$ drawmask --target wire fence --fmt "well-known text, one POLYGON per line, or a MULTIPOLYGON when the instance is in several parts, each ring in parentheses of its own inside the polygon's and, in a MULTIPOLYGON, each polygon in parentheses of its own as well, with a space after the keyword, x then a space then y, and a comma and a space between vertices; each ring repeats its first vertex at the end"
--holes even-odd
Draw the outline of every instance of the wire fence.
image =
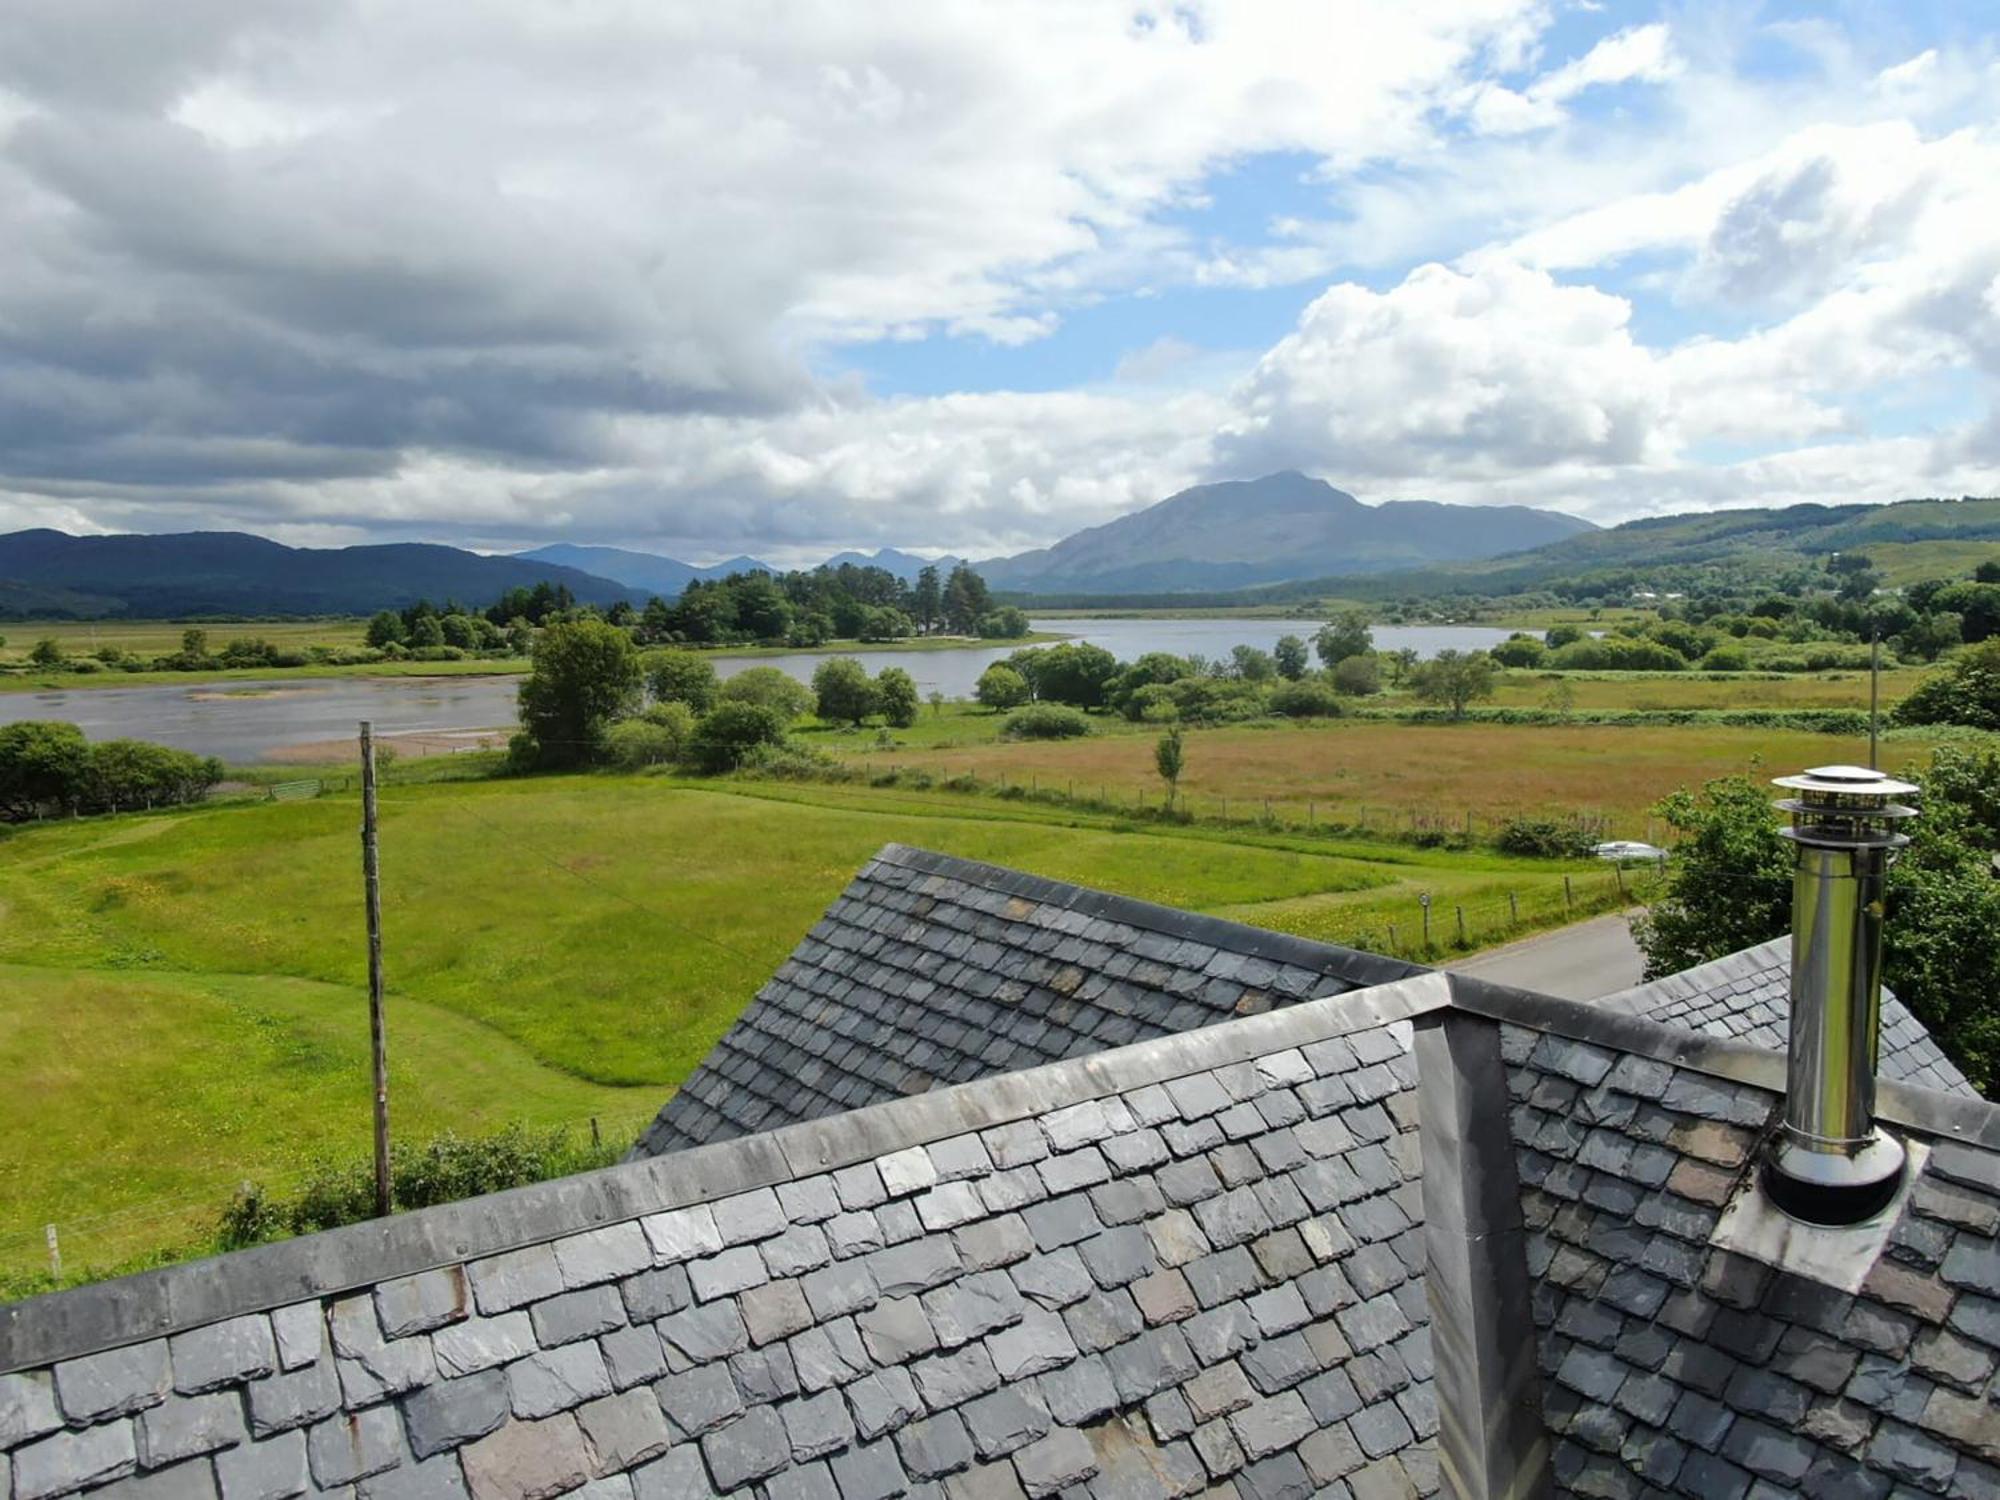
POLYGON ((1658 823, 1591 808, 1539 815, 1516 809, 1503 812, 1351 802, 1347 800, 1181 792, 1083 779, 1000 773, 993 776, 897 762, 861 761, 850 767, 827 768, 816 777, 796 775, 793 779, 981 795, 1163 823, 1407 844, 1431 848, 1463 848, 1496 841, 1509 826, 1528 818, 1551 822, 1568 835, 1578 849, 1630 833, 1652 844, 1658 823))

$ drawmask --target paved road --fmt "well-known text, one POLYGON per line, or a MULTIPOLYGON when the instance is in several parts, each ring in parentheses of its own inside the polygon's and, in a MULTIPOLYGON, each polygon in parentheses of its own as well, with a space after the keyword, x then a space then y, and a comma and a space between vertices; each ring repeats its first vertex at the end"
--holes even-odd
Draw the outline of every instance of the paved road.
POLYGON ((1626 915, 1614 913, 1541 934, 1498 948, 1485 951, 1443 967, 1470 975, 1563 998, 1584 1000, 1600 998, 1641 982, 1643 960, 1631 936, 1626 915))

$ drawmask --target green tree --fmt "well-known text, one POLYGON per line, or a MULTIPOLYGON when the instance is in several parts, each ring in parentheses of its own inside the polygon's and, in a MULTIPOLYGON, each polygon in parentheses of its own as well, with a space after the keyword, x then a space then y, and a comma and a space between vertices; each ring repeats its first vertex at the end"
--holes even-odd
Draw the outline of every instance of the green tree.
POLYGON ((182 632, 180 655, 191 661, 204 661, 209 655, 207 630, 191 627, 182 632))
POLYGON ((778 746, 784 743, 786 726, 774 711, 756 704, 740 702, 723 702, 698 722, 689 745, 689 754, 699 768, 712 774, 735 769, 761 746, 778 746))
POLYGON ((1306 642, 1297 635, 1287 634, 1278 640, 1272 652, 1279 675, 1289 681, 1299 681, 1309 666, 1309 652, 1306 642))
POLYGON ((752 703, 772 710, 787 724, 814 710, 814 698, 810 689, 789 674, 775 667, 761 666, 745 669, 724 682, 720 690, 720 701, 752 703))
POLYGON ((43 637, 37 641, 29 654, 29 662, 37 668, 59 668, 64 664, 65 655, 59 641, 53 637, 43 637))
POLYGON ((1411 679, 1414 692, 1423 701, 1447 706, 1454 719, 1462 718, 1469 703, 1492 697, 1495 681, 1495 668, 1492 658, 1486 652, 1463 652, 1448 648, 1417 667, 1411 679))
POLYGON ((2000 729, 2000 640, 1992 640, 1966 649, 1944 666, 1927 674, 1914 691, 1893 711, 1896 722, 1904 724, 1958 724, 1988 730, 2000 729))
POLYGON ((875 709, 875 688, 862 664, 852 657, 836 656, 821 662, 815 670, 812 683, 818 717, 829 722, 847 721, 858 727, 875 709))
POLYGON ((673 649, 660 649, 647 652, 641 659, 648 691, 655 702, 679 702, 687 704, 696 714, 707 713, 718 697, 718 681, 713 665, 695 652, 673 649))
POLYGON ((1278 669, 1273 654, 1243 643, 1231 648, 1231 673, 1240 680, 1256 682, 1268 681, 1278 675, 1278 669))
POLYGON ((1170 809, 1176 804, 1178 784, 1184 769, 1184 744, 1181 728, 1177 724, 1171 726, 1157 741, 1155 747, 1155 764, 1157 772, 1167 786, 1167 804, 1170 809))
POLYGON ((1029 700, 1030 692, 1026 679, 1017 671, 1004 663, 994 663, 981 674, 975 689, 975 698, 982 705, 996 712, 1004 712, 1018 707, 1029 700))
POLYGON ((1654 808, 1673 833, 1671 869, 1665 892, 1633 926, 1634 936, 1646 958, 1646 978, 1656 978, 1753 946, 1789 929, 1792 859, 1773 810, 1770 791, 1742 774, 1706 781, 1699 795, 1680 788, 1654 808))
POLYGON ((1384 653, 1382 658, 1386 663, 1390 681, 1400 687, 1415 670, 1420 660, 1418 652, 1414 648, 1404 647, 1384 653))
POLYGON ((966 565, 960 564, 952 569, 944 589, 942 608, 948 627, 954 634, 968 635, 975 633, 979 618, 991 610, 990 594, 982 577, 966 565))
POLYGON ((912 591, 912 609, 921 632, 926 635, 932 633, 942 618, 943 596, 939 570, 935 564, 926 564, 920 569, 912 591))
POLYGON ((638 653, 629 633, 598 618, 586 618, 547 625, 536 642, 531 673, 518 689, 519 713, 526 744, 519 747, 517 758, 537 767, 562 767, 587 764, 601 757, 610 723, 637 708, 644 678, 638 653))
POLYGON ((1366 610, 1348 609, 1339 612, 1317 632, 1313 643, 1323 666, 1331 667, 1348 657, 1369 652, 1373 646, 1369 615, 1366 610))
MULTIPOLYGON (((1990 851, 2000 840, 2000 753, 1942 746, 1920 777, 1922 815, 1906 827, 1912 842, 1890 870, 1884 945, 1885 980, 1982 1093, 2000 1086, 2000 1009, 1992 992, 1992 975, 2000 972, 2000 883, 1991 876, 1990 851)), ((1652 979, 1785 934, 1791 924, 1791 855, 1766 787, 1736 775, 1709 782, 1698 796, 1682 789, 1663 801, 1657 810, 1678 834, 1665 892, 1633 927, 1652 979)))
POLYGON ((878 708, 890 726, 898 728, 909 728, 915 723, 919 705, 918 687, 914 679, 905 669, 890 666, 879 673, 875 683, 875 695, 878 708))
POLYGON ((1377 660, 1372 653, 1345 657, 1334 666, 1331 673, 1333 686, 1339 693, 1348 696, 1370 696, 1381 692, 1381 674, 1377 660))
POLYGON ((1552 651, 1584 638, 1584 632, 1577 626, 1570 624, 1557 624, 1544 633, 1544 642, 1547 648, 1552 651))
POLYGON ((1119 663, 1109 651, 1089 643, 1067 642, 1055 646, 1015 653, 1012 662, 1031 661, 1032 671, 1024 672, 1037 699, 1087 708, 1104 704, 1109 683, 1119 674, 1119 663))
POLYGON ((0 726, 0 813, 15 820, 38 816, 45 811, 74 811, 85 799, 91 759, 90 745, 77 725, 64 722, 27 720, 0 726))
POLYGON ((465 650, 474 650, 478 648, 480 637, 472 619, 463 613, 452 613, 441 617, 440 624, 445 644, 465 650))
POLYGON ((1493 648, 1491 654, 1498 663, 1506 667, 1531 668, 1540 665, 1546 653, 1546 647, 1540 639, 1524 633, 1517 632, 1493 648))
POLYGON ((1006 606, 981 615, 976 622, 976 631, 982 639, 1022 639, 1031 633, 1031 622, 1025 612, 1014 606, 1006 606))
POLYGON ((407 642, 414 648, 440 647, 446 644, 443 628, 438 615, 426 613, 418 616, 410 625, 407 642))

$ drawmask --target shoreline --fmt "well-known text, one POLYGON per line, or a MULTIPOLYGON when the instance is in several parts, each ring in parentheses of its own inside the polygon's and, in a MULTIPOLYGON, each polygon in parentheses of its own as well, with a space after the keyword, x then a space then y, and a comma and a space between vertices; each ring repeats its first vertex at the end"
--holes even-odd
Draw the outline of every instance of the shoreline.
MULTIPOLYGON (((238 682, 297 681, 356 678, 406 679, 525 676, 531 665, 527 658, 511 657, 437 661, 388 661, 339 665, 317 664, 295 667, 212 668, 193 671, 151 670, 132 672, 110 669, 94 672, 28 671, 11 667, 0 671, 0 693, 40 693, 176 686, 197 687, 238 682)), ((1015 649, 1055 643, 1072 638, 1062 632, 1036 631, 1024 637, 1002 640, 957 636, 937 636, 878 642, 840 641, 818 646, 684 646, 700 655, 730 659, 751 659, 793 656, 857 656, 892 651, 927 652, 984 649, 1015 649)))

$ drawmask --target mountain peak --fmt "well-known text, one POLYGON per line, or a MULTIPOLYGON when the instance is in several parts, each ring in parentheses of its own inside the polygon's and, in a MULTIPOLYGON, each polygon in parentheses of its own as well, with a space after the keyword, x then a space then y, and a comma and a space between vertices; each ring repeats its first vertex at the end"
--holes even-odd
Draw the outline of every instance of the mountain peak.
POLYGON ((1517 506, 1487 507, 1415 502, 1370 506, 1321 478, 1286 469, 1249 480, 1223 480, 1189 488, 1140 511, 1073 535, 1045 550, 980 565, 993 586, 1032 592, 1164 592, 1235 588, 1335 573, 1377 572, 1447 561, 1480 559, 1532 547, 1595 528, 1575 517, 1517 506))

